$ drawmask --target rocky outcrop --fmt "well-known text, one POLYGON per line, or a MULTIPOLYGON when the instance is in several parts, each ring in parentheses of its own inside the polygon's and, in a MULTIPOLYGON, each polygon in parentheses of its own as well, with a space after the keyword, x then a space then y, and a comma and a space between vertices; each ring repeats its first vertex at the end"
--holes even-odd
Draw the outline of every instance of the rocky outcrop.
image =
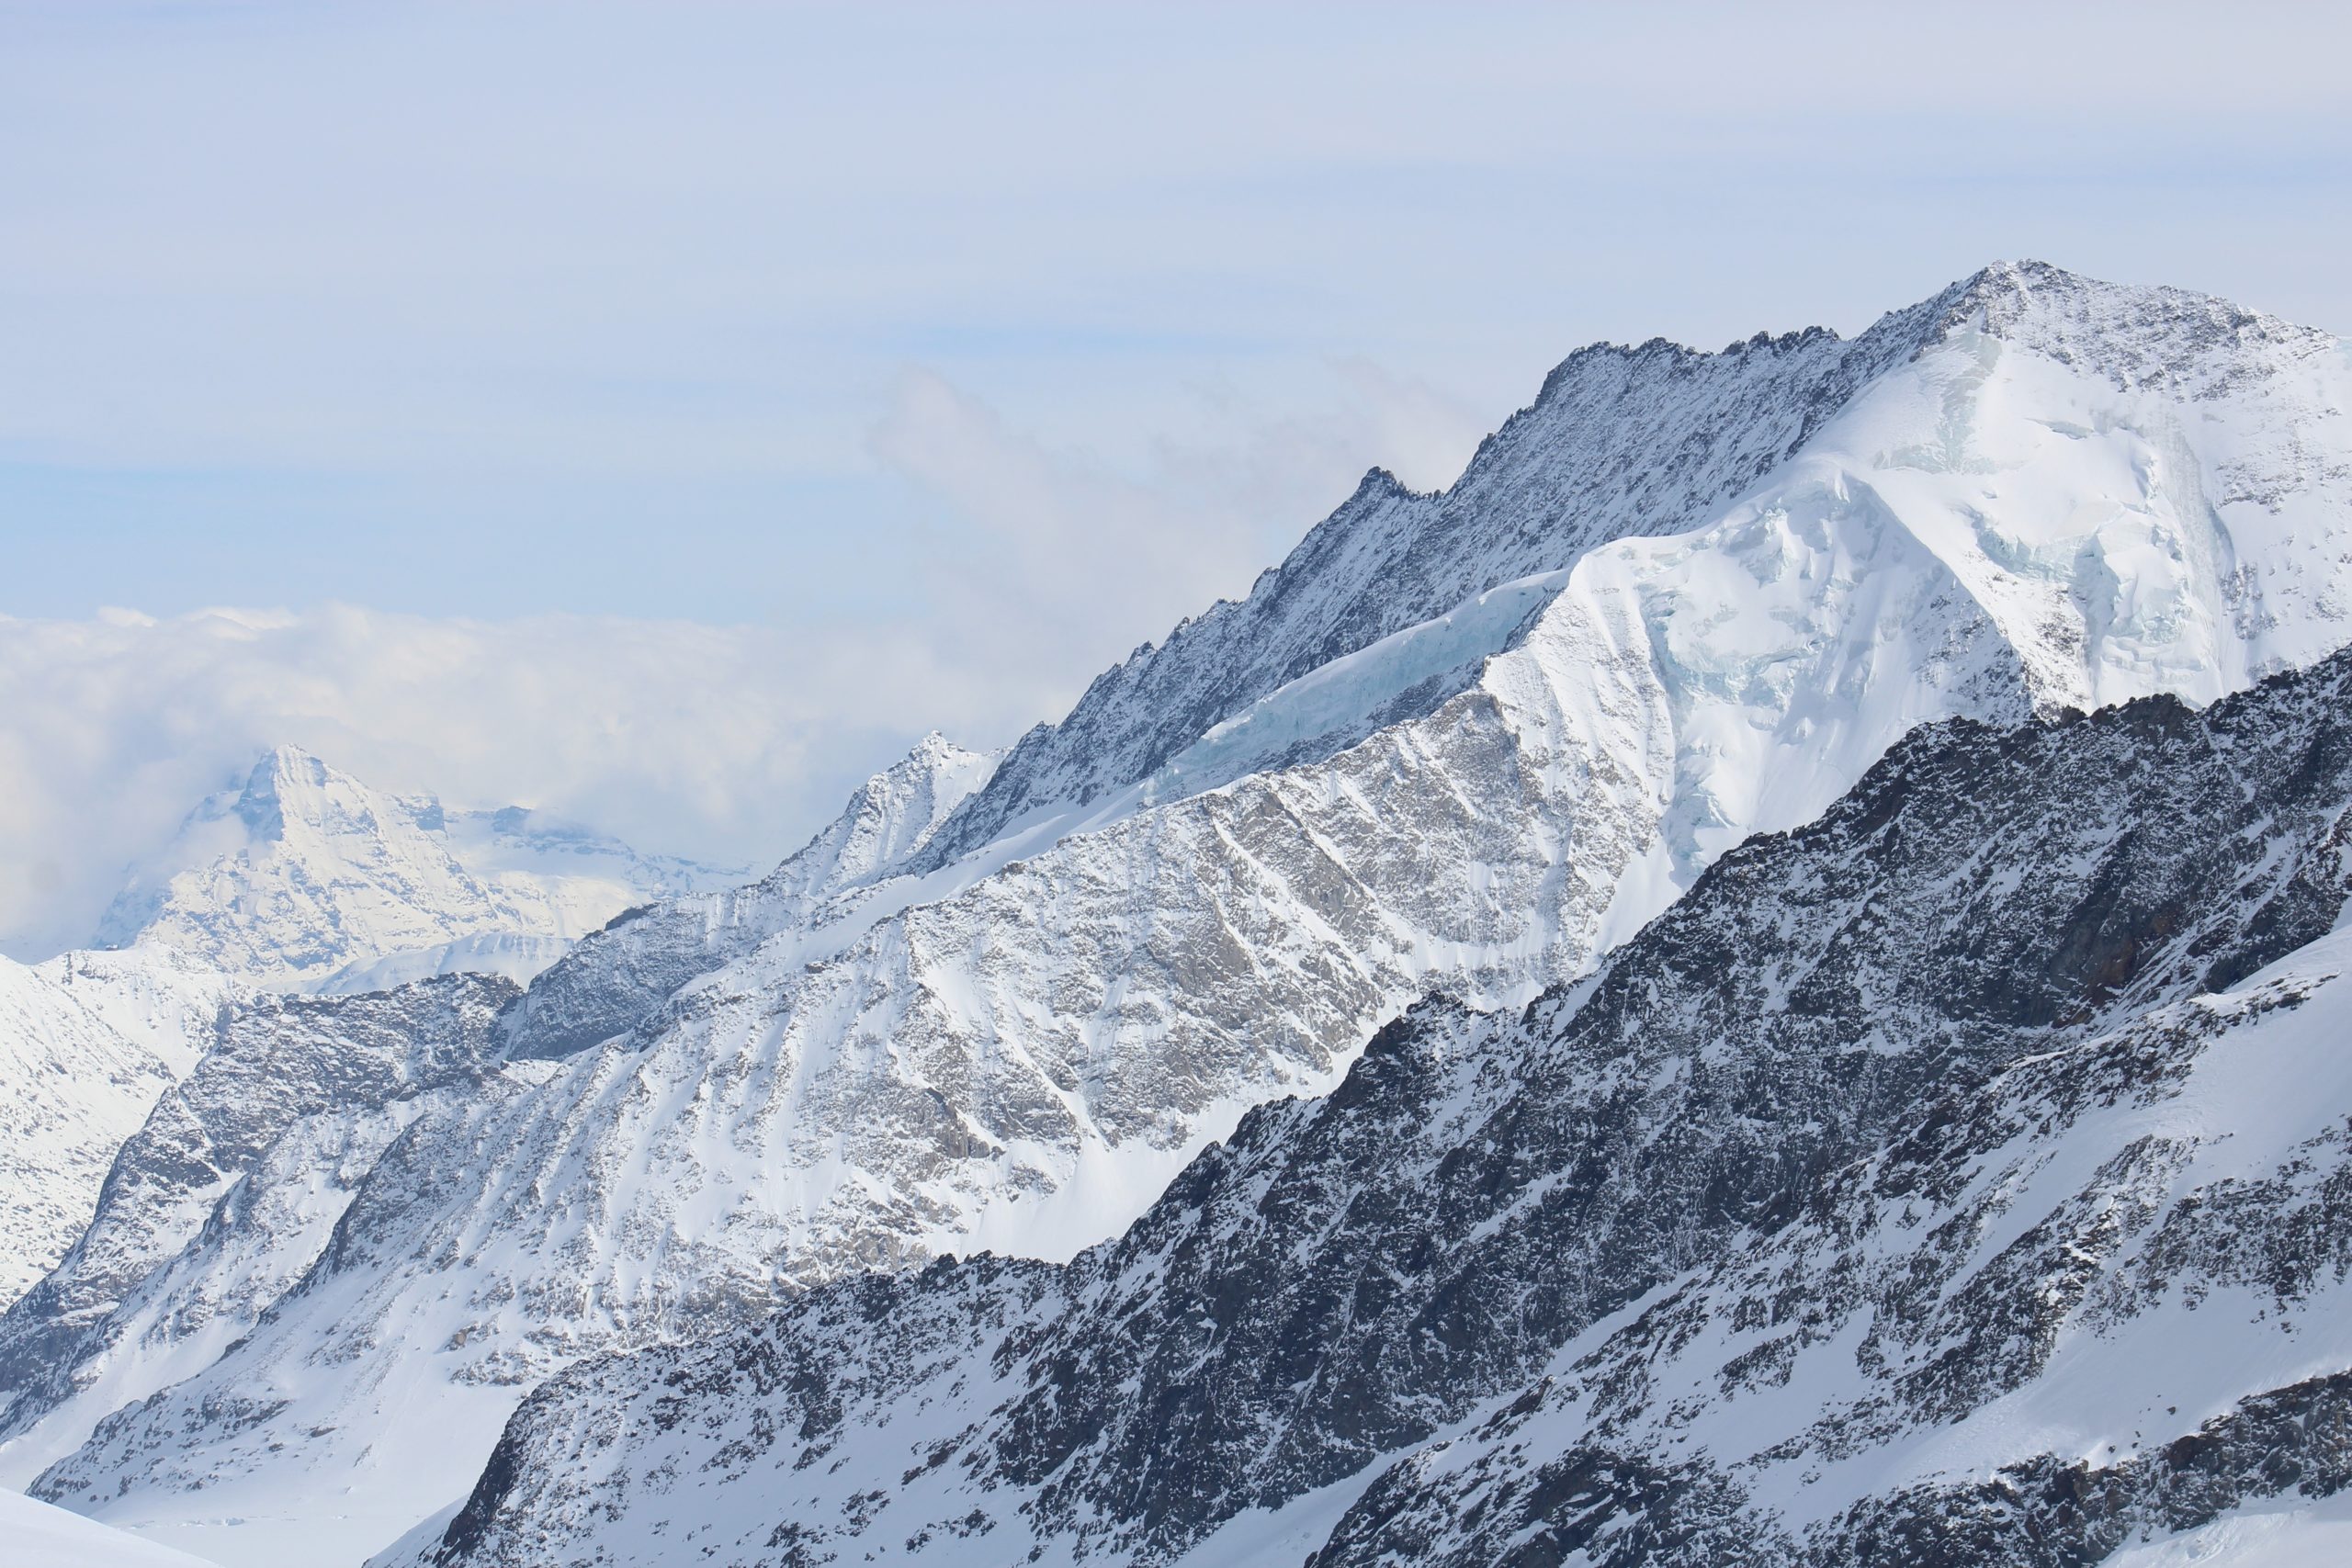
POLYGON ((1506 1014, 1432 1000, 1380 1034, 1330 1097, 1261 1108, 1191 1166, 1128 1233, 1059 1269, 987 1258, 816 1289, 764 1323, 571 1371, 525 1402, 462 1511, 408 1560, 439 1564, 927 1557, 960 1562, 1225 1560, 1220 1534, 1340 1490, 1316 1562, 1999 1562, 2028 1539, 2054 1561, 2093 1561, 2131 1529, 2189 1523, 2266 1490, 2333 1487, 2334 1436, 2322 1384, 2270 1378, 2275 1368, 2352 1354, 2339 1324, 2352 1243, 2352 1069, 2342 1061, 2346 813, 2352 806, 2352 654, 2198 713, 2165 698, 2007 732, 1962 722, 1912 736, 1815 825, 1735 850, 1590 980, 1506 1014), (2130 1477, 2052 1454, 2052 1423, 2067 1441, 2140 1440, 2130 1477), (2104 1401, 2048 1394, 2128 1365, 2136 1373, 2104 1401), (2194 1359, 2151 1353, 2195 1333, 2194 1359))

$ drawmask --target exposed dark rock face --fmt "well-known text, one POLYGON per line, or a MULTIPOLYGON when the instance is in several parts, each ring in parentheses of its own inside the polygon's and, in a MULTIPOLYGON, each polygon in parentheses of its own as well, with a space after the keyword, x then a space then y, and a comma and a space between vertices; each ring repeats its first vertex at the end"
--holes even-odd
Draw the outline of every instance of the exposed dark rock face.
POLYGON ((2321 1088, 2303 1069, 2336 1057, 2347 1000, 2335 990, 2352 949, 2339 934, 2251 989, 2165 1007, 1941 1096, 1872 1156, 1832 1174, 1798 1219, 1663 1287, 1623 1326, 1577 1340, 1517 1396, 1390 1466, 1360 1495, 1324 1543, 1318 1562, 1486 1563, 1606 1539, 1589 1561, 1630 1565, 2096 1562, 2125 1541, 2194 1528, 2250 1499, 2333 1494, 2344 1463, 2340 1378, 2275 1392, 2262 1387, 2272 1343, 2339 1318, 2352 1259, 2352 1119, 2344 1116, 2345 1076, 2292 1136, 2264 1124, 2283 1087, 2321 1088), (2037 1451, 1968 1425, 2061 1373, 2079 1391, 2086 1361, 2106 1355, 2111 1398, 2073 1424, 2104 1437, 2101 1463, 2037 1451), (1804 1391, 1770 1442, 1744 1454, 1712 1435, 1792 1391, 1804 1391), (1925 1443, 1947 1445, 1993 1482, 1917 1473, 1954 1468, 1882 1459, 1925 1443), (1898 1484, 1848 1480, 1836 1507, 1804 1497, 1830 1469, 1875 1463, 1898 1484), (2175 1472, 2236 1430, 2238 1461, 2207 1485, 2175 1472), (1659 1475, 1645 1490, 1565 1485, 1599 1469, 1659 1475), (2200 1421, 2190 1401, 2222 1409, 2200 1421))
POLYGON ((1570 1562, 1610 1568, 2087 1568, 2131 1543, 2201 1528, 2251 1501, 2329 1498, 2352 1484, 2352 1374, 2335 1374, 2256 1394, 2196 1429, 2111 1466, 2045 1457, 2002 1467, 1989 1481, 1919 1486, 1869 1499, 1802 1540, 1777 1523, 1739 1483, 1707 1462, 1657 1463, 1599 1448, 1579 1448, 1533 1468, 1521 1486, 1459 1496, 1459 1512, 1434 1510, 1412 1471, 1393 1471, 1368 1491, 1306 1568, 1377 1562, 1553 1568, 1570 1562))
POLYGON ((984 1258, 813 1290, 770 1320, 695 1344, 583 1364, 526 1401, 459 1518, 425 1556, 435 1562, 854 1561, 866 1551, 1011 1563, 1036 1552, 1146 1562, 1215 1551, 1219 1525, 1343 1483, 1362 1489, 1326 1534, 1316 1562, 2091 1562, 2132 1529, 2207 1516, 2266 1487, 2332 1488, 2342 1462, 2334 1384, 2223 1389, 2222 1415, 2140 1428, 2166 1448, 2086 1470, 2026 1453, 1990 1492, 1892 1480, 1922 1432, 1953 1430, 2048 1374, 2055 1358, 2154 1334, 2204 1300, 2227 1344, 2261 1333, 2232 1314, 2256 1293, 2285 1319, 2324 1321, 2352 1254, 2346 1106, 2322 1102, 2266 1131, 2201 1108, 2321 1062, 2346 1013, 2332 984, 2352 782, 2352 654, 2196 712, 2165 698, 2004 732, 1961 721, 1916 732, 1815 825, 1735 850, 1590 980, 1507 1017, 1432 998, 1380 1033, 1334 1095, 1261 1108, 1192 1166, 1134 1228, 1061 1269, 984 1258), (1792 1499, 1850 1495, 1830 1517, 1809 1517, 1792 1499), (2267 980, 2209 998, 2291 954, 2267 980))
POLYGON ((1815 1563, 2016 1564, 2019 1568, 2068 1568, 2099 1562, 2132 1540, 2197 1529, 2249 1501, 2280 1496, 2327 1497, 2352 1484, 2352 1373, 2339 1373, 2257 1394, 2193 1431, 2118 1464, 2100 1466, 2046 1458, 2004 1469, 1994 1480, 1973 1486, 1917 1487, 1856 1507, 1808 1555, 1815 1563))

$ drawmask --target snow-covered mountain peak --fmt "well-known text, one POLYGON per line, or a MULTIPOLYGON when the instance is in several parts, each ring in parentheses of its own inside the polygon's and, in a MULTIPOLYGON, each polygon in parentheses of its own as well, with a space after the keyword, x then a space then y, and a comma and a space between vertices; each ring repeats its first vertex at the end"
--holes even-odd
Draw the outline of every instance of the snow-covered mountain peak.
POLYGON ((967 750, 933 729, 903 757, 854 790, 841 814, 799 852, 779 865, 761 886, 814 896, 840 891, 896 869, 921 848, 955 808, 987 782, 997 757, 967 750))
POLYGON ((491 968, 526 977, 560 954, 566 944, 641 899, 730 880, 735 874, 673 859, 643 856, 616 840, 520 808, 450 811, 435 795, 381 792, 300 748, 282 744, 262 754, 239 787, 209 797, 192 812, 171 844, 137 868, 102 920, 95 944, 107 949, 154 942, 189 953, 247 982, 280 989, 342 989, 396 982, 448 968, 491 968))
POLYGON ((2106 380, 2118 390, 2152 389, 2188 399, 2219 396, 2312 356, 2340 353, 2342 344, 2332 333, 2290 322, 2221 298, 2173 287, 2122 284, 2095 279, 2040 261, 1998 262, 1957 283, 1928 305, 1921 350, 1982 334, 2106 380))
POLYGON ((431 822, 438 803, 383 796, 301 748, 280 744, 260 756, 229 809, 259 840, 278 840, 291 832, 327 836, 379 832, 377 807, 388 799, 422 823, 431 822))
MULTIPOLYGON (((2035 362, 2060 375, 2173 404, 2236 400, 2243 411, 2199 432, 2194 457, 2222 480, 2204 499, 2272 502, 2341 479, 2346 442, 2307 439, 2309 421, 2337 418, 2346 358, 2337 339, 2188 290, 2104 283, 2037 262, 1997 263, 1878 321, 1851 341, 1823 328, 1757 336, 1709 354, 1659 338, 1634 346, 1598 343, 1571 354, 1548 375, 1537 398, 1484 441, 1453 486, 1430 495, 1411 492, 1377 468, 1241 601, 1217 604, 1097 678, 1065 719, 1030 731, 914 862, 933 870, 1057 812, 1089 805, 1142 782, 1214 728, 1309 671, 1450 612, 1483 590, 1561 570, 1616 538, 1672 535, 1707 525, 1815 445, 1824 431, 1868 394, 1890 382, 1917 387, 1922 361, 2035 362)), ((1986 423, 2015 423, 2018 411, 1989 407, 1986 423)))
POLYGON ((286 829, 283 797, 290 794, 300 803, 305 795, 317 796, 329 783, 329 773, 322 761, 294 747, 278 746, 262 754, 230 807, 255 839, 273 840, 282 837, 286 829), (285 777, 288 787, 281 788, 280 778, 285 777))
POLYGON ((503 1025, 510 1046, 522 1058, 560 1056, 626 1032, 652 1018, 678 987, 749 953, 780 931, 839 923, 863 891, 899 871, 992 773, 997 757, 969 750, 933 730, 900 759, 854 789, 837 816, 758 882, 743 887, 684 896, 629 910, 538 976, 503 1025))
POLYGON ((2341 544, 2352 500, 2352 364, 2336 340, 2180 290, 2108 285, 2032 263, 1992 267, 1865 333, 1901 348, 1749 491, 1690 530, 1620 538, 1586 552, 1552 601, 1478 678, 1534 734, 1563 694, 1668 715, 1676 759, 1650 870, 1628 882, 1620 934, 1657 909, 1704 863, 1746 835, 1806 821, 1911 726, 1954 712, 2005 721, 2167 692, 2202 705, 2272 671, 2320 659, 2352 637, 2352 566, 2341 544))
MULTIPOLYGON (((233 1483, 312 1506, 365 1468, 418 1518, 462 1491, 525 1387, 587 1355, 685 1337, 833 1279, 949 1253, 1061 1258, 1121 1229, 1200 1148, 1270 1098, 1330 1088, 1385 1020, 1432 991, 1511 1012, 1548 987, 1574 985, 1735 844, 1814 818, 1908 732, 1954 716, 2000 724, 2161 692, 2174 720, 2272 670, 2309 661, 2352 637, 2351 365, 2330 341, 2192 296, 2103 285, 2019 263, 1964 280, 1847 340, 1822 330, 1754 338, 1711 355, 1660 341, 1574 354, 1444 492, 1419 496, 1376 471, 1241 602, 1216 604, 1100 677, 1066 719, 1027 736, 997 767, 933 736, 865 785, 811 842, 752 886, 655 901, 594 933, 500 1015, 480 1089, 418 1097, 373 1168, 355 1155, 336 1245, 322 1253, 256 1236, 260 1280, 214 1341, 173 1338, 228 1246, 199 1229, 185 1267, 88 1344, 89 1382, 19 1413, 84 1451, 58 1472, 117 1516, 233 1483), (176 1382, 107 1358, 154 1332, 176 1382)), ((303 1113, 348 1145, 391 1113, 321 1078, 303 1113)), ((235 1178, 315 1219, 294 1156, 235 1178)), ((2074 874, 2060 845, 2035 863, 2035 885, 2074 874)), ((1371 1134, 1370 1164, 1418 1122, 1371 1134)), ((1405 1325, 1379 1344, 1442 1343, 1405 1325)))

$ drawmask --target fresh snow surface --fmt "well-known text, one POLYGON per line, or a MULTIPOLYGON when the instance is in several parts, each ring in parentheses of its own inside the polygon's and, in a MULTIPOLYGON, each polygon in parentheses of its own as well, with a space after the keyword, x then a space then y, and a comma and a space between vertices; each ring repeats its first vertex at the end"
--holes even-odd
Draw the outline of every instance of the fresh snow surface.
POLYGON ((569 938, 497 931, 467 936, 435 947, 416 949, 346 964, 316 987, 320 994, 343 995, 385 990, 416 980, 451 973, 496 974, 524 985, 560 959, 574 944, 569 938))
POLYGON ((51 1269, 88 1223, 114 1152, 139 1126, 158 1097, 191 1069, 209 1037, 213 1017, 237 988, 204 965, 169 952, 70 953, 32 966, 0 958, 0 1307, 15 1300, 51 1269))
MULTIPOLYGON (((213 1364, 122 1420, 88 1455, 121 1517, 155 1517, 227 1495, 295 1514, 358 1483, 424 1517, 469 1486, 508 1411, 538 1379, 589 1354, 693 1334, 799 1284, 984 1246, 1056 1258, 1119 1229, 1187 1157, 1257 1103, 1333 1085, 1375 1025, 1433 987, 1502 1007, 1581 974, 1743 836, 1806 821, 1915 724, 1960 714, 1999 721, 2165 690, 2200 701, 2329 651, 2352 633, 2352 361, 2335 340, 2190 294, 2108 286, 2027 265, 1990 270, 1845 344, 1818 332, 1702 355, 1663 344, 1577 355, 1440 498, 1370 484, 1257 591, 1102 677, 1064 726, 1026 739, 1001 765, 917 766, 758 886, 674 900, 596 935, 539 976, 512 1020, 515 1055, 551 1061, 545 1081, 427 1111, 397 1145, 402 1163, 353 1198, 356 1242, 213 1364)), ((265 961, 323 976, 299 920, 265 961)), ((383 1542, 324 1528, 318 1549, 347 1561, 383 1542)), ((388 874, 386 907, 438 881, 388 874)))
POLYGON ((16 1493, 0 1492, 0 1562, 6 1568, 215 1568, 206 1560, 16 1493))
POLYGON ((2101 1568, 2339 1568, 2352 1561, 2352 1494, 2339 1494, 2324 1499, 2271 1499, 2235 1511, 2197 1529, 2128 1546, 2106 1559, 2101 1568))

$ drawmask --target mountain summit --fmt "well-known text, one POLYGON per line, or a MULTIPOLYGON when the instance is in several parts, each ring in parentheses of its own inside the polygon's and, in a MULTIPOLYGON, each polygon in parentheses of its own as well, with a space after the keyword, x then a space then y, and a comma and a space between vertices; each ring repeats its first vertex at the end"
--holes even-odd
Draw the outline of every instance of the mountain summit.
POLYGON ((299 748, 282 745, 262 755, 241 785, 200 803, 167 849, 137 870, 104 916, 94 944, 108 949, 152 942, 185 951, 244 981, 272 989, 359 990, 450 969, 488 970, 527 979, 577 939, 636 903, 729 880, 731 874, 681 860, 640 855, 617 840, 519 808, 449 811, 432 795, 395 795, 376 790, 299 748))
MULTIPOLYGON (((1993 265, 1848 340, 1823 329, 1755 337, 1709 355, 1657 338, 1637 346, 1598 344, 1574 353, 1548 376, 1535 401, 1485 441, 1452 488, 1410 493, 1379 469, 1239 602, 1221 602, 1098 678, 1066 718, 1024 736, 984 789, 941 829, 922 863, 943 864, 1024 821, 1089 805, 1150 774, 1203 733, 1302 675, 1448 611, 1486 588, 1555 570, 1619 537, 1671 536, 1702 525, 1811 450, 1837 456, 1851 479, 1943 475, 1936 504, 1983 522, 1982 539, 1924 537, 1927 547, 1965 572, 1976 554, 2051 604, 2057 620, 2090 631, 2099 615, 2106 537, 2154 507, 2194 540, 2224 513, 2223 558, 2186 563, 2208 596, 2294 595, 2332 626, 2346 615, 2344 572, 2318 546, 2317 511, 2345 491, 2345 351, 2333 336, 2187 290, 2109 284, 2032 261, 1993 265), (1967 481, 2007 468, 2058 487, 2047 496, 1967 481), (2091 555, 2069 567, 2026 534, 2089 543, 2091 555), (2244 570, 2278 547, 2297 556, 2294 572, 2244 570), (2104 536, 2083 509, 2114 508, 2104 536)), ((2290 640, 2312 622, 2298 607, 2230 609, 2254 643, 2267 619, 2290 640)), ((2220 648, 2223 680, 2243 681, 2245 659, 2220 648)), ((2084 701, 2082 682, 2062 679, 2048 701, 2084 701)))

